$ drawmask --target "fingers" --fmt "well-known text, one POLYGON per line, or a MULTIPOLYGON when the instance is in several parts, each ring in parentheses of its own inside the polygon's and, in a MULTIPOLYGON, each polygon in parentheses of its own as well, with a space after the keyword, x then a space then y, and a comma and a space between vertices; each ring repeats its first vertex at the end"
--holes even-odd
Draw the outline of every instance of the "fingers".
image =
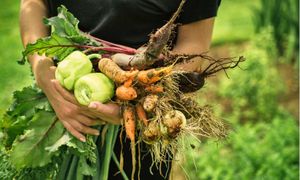
POLYGON ((64 121, 62 121, 62 123, 67 130, 75 137, 81 141, 84 142, 86 142, 86 140, 85 136, 71 126, 68 122, 64 121))
POLYGON ((96 129, 94 129, 84 125, 77 121, 68 122, 66 121, 62 121, 62 123, 67 130, 75 137, 81 141, 84 142, 86 142, 86 139, 84 135, 82 134, 87 134, 94 135, 98 136, 99 135, 99 131, 96 129))
POLYGON ((55 73, 56 69, 56 66, 51 66, 50 68, 51 72, 55 73))
POLYGON ((98 136, 99 135, 99 131, 96 129, 94 129, 84 125, 77 121, 73 121, 72 124, 72 125, 76 130, 85 134, 89 134, 98 136))
POLYGON ((120 112, 120 108, 117 104, 111 103, 103 104, 99 102, 92 102, 88 107, 91 113, 92 114, 93 114, 100 118, 106 122, 114 124, 120 124, 121 122, 120 112))
POLYGON ((74 104, 78 104, 77 100, 76 99, 73 94, 68 91, 61 86, 57 80, 51 80, 51 81, 53 84, 55 88, 62 97, 68 101, 74 104))
POLYGON ((80 114, 79 118, 78 118, 81 123, 87 126, 91 126, 100 125, 104 123, 100 121, 102 120, 93 119, 82 115, 81 115, 80 114))
POLYGON ((111 103, 103 104, 99 102, 91 102, 88 107, 91 110, 95 112, 95 111, 99 113, 101 113, 107 115, 118 115, 119 113, 119 106, 117 104, 111 103))

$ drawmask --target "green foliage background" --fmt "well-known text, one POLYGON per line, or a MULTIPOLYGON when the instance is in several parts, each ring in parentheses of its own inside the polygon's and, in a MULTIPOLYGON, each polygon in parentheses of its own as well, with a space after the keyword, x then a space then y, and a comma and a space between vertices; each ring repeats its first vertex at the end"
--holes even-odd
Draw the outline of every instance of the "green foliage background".
MULTIPOLYGON (((216 20, 213 39, 212 53, 220 48, 234 56, 243 55, 248 59, 241 66, 242 70, 236 69, 229 72, 230 80, 220 73, 217 82, 212 83, 209 79, 207 85, 199 93, 201 103, 209 103, 213 105, 219 115, 232 123, 234 130, 226 141, 217 144, 214 140, 200 143, 193 142, 196 148, 187 150, 184 167, 191 180, 203 179, 297 179, 299 175, 299 137, 299 116, 291 115, 290 110, 277 100, 285 99, 290 90, 286 85, 285 80, 278 68, 292 62, 297 77, 298 67, 294 65, 300 64, 298 60, 299 54, 297 47, 297 36, 299 29, 293 29, 287 36, 283 34, 287 26, 295 27, 298 23, 298 18, 286 8, 287 4, 281 5, 273 2, 272 7, 264 8, 268 1, 260 0, 249 1, 231 0, 223 0, 216 20), (290 14, 293 23, 283 23, 281 18, 269 18, 275 13, 290 14), (283 37, 288 37, 287 43, 279 44, 283 37), (209 92, 213 92, 213 98, 206 96, 209 92), (280 7, 280 11, 274 11, 280 7), (265 19, 263 24, 261 19, 265 19), (285 53, 281 52, 286 49, 285 53)), ((1 0, 1 4, 4 8, 0 12, 0 115, 4 112, 11 102, 12 92, 32 83, 28 64, 22 67, 15 62, 21 58, 22 44, 20 38, 18 20, 19 1, 1 0)), ((280 3, 290 3, 293 1, 280 1, 280 3)), ((298 84, 296 80, 297 93, 299 91, 298 84)), ((293 108, 298 109, 298 105, 293 108)), ((292 98, 300 98, 296 96, 292 98)))
POLYGON ((3 114, 10 103, 12 98, 12 92, 16 90, 16 89, 20 89, 26 85, 28 85, 32 82, 32 78, 30 76, 29 65, 21 66, 17 64, 17 61, 21 59, 22 45, 19 32, 18 16, 19 12, 19 1, 4 0, 0 2, 2 7, 7 7, 0 11, 0 48, 1 52, 0 57, 0 103, 0 114, 3 114))

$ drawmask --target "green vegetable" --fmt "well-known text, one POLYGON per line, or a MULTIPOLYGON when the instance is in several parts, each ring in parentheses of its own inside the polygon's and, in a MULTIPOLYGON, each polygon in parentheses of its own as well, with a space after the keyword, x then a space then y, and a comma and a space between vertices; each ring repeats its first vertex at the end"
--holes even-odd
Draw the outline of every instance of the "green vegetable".
POLYGON ((14 166, 18 169, 26 167, 37 167, 44 166, 51 162, 51 158, 54 152, 48 152, 45 147, 53 145, 56 141, 60 139, 64 132, 64 129, 61 123, 59 123, 57 117, 51 112, 42 111, 38 111, 33 118, 30 125, 30 128, 24 132, 24 134, 18 137, 14 142, 11 154, 11 159, 14 166))
POLYGON ((88 136, 86 143, 81 142, 65 131, 62 125, 58 120, 45 95, 35 86, 30 86, 14 93, 14 101, 12 105, 0 121, 0 144, 6 147, 0 150, 0 179, 54 179, 61 166, 62 159, 69 155, 75 156, 79 159, 78 172, 78 176, 86 175, 91 176, 95 175, 96 163, 96 145, 92 137, 88 136), (5 162, 2 156, 7 157, 5 162))
POLYGON ((113 97, 114 93, 114 85, 113 81, 108 78, 108 77, 101 73, 91 73, 82 77, 76 81, 74 90, 75 96, 79 103, 83 105, 87 105, 91 102, 94 101, 98 101, 104 103, 111 99, 113 97))
MULTIPOLYGON (((92 64, 88 56, 87 56, 83 53, 79 51, 75 51, 70 54, 62 61, 58 64, 55 74, 55 78, 59 81, 62 86, 69 90, 73 90, 76 80, 92 71, 92 64)), ((96 56, 93 54, 94 55, 89 55, 92 57, 96 56)), ((102 56, 98 55, 98 59, 102 56)))

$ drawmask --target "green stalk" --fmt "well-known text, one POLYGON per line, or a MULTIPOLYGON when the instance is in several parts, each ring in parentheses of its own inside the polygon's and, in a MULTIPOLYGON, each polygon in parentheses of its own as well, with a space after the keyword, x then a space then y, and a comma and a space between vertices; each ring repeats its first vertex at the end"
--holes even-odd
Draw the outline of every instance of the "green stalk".
POLYGON ((99 54, 91 54, 87 56, 90 60, 95 58, 100 59, 102 56, 99 54))
POLYGON ((70 154, 68 154, 64 159, 62 163, 61 167, 56 179, 58 180, 62 179, 66 179, 65 178, 68 172, 70 165, 72 161, 72 155, 70 154))
POLYGON ((69 169, 69 170, 66 180, 72 180, 76 179, 77 171, 78 164, 79 158, 77 156, 73 156, 70 168, 69 169))
MULTIPOLYGON (((100 147, 99 145, 96 149, 96 153, 95 151, 97 159, 97 160, 96 164, 97 162, 96 167, 96 173, 94 177, 91 179, 99 180, 100 178, 100 176, 98 172, 102 171, 101 170, 101 160, 100 156, 101 150, 99 149, 100 147)), ((94 143, 95 141, 96 146, 100 144, 99 143, 101 142, 101 136, 95 136, 94 143)), ((100 131, 98 132, 102 132, 103 128, 103 126, 100 126, 98 130, 100 131)))
POLYGON ((125 170, 120 170, 120 165, 118 160, 114 152, 112 153, 112 157, 115 163, 119 169, 122 176, 124 180, 129 180, 129 179, 124 171, 125 170))
POLYGON ((107 132, 105 139, 104 152, 102 155, 103 159, 100 173, 100 179, 103 180, 108 180, 108 178, 110 163, 111 159, 114 145, 115 144, 119 126, 113 125, 107 125, 109 126, 107 132))

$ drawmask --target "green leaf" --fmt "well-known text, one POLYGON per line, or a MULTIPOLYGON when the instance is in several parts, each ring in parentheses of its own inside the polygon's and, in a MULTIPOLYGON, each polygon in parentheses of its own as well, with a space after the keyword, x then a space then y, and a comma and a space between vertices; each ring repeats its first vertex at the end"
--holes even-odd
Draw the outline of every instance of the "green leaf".
POLYGON ((64 6, 58 7, 58 15, 47 19, 44 19, 44 23, 52 28, 51 36, 37 40, 34 44, 28 44, 23 52, 23 57, 18 63, 23 65, 26 61, 27 56, 32 54, 36 52, 40 55, 44 54, 49 57, 57 57, 60 61, 70 53, 75 50, 76 45, 84 45, 101 46, 101 43, 94 40, 81 31, 78 27, 79 22, 64 6))
POLYGON ((73 149, 72 153, 79 157, 78 165, 77 170, 77 177, 85 175, 88 176, 94 176, 96 172, 96 162, 97 158, 96 155, 97 151, 96 149, 96 145, 91 135, 87 135, 87 142, 82 142, 75 138, 68 142, 67 146, 73 149))
POLYGON ((25 63, 25 57, 34 53, 38 53, 40 55, 44 55, 44 54, 48 57, 56 57, 60 60, 61 60, 76 49, 76 46, 73 41, 68 38, 64 37, 62 37, 56 33, 52 33, 51 37, 42 38, 38 40, 33 44, 28 44, 22 54, 23 54, 23 59, 21 63, 25 63))
POLYGON ((7 112, 8 115, 13 116, 20 116, 31 117, 33 116, 35 112, 35 108, 39 109, 43 109, 47 111, 52 111, 52 109, 44 93, 38 88, 34 86, 24 87, 21 91, 15 91, 13 96, 14 100, 13 104, 12 105, 7 112))
POLYGON ((41 167, 46 165, 51 162, 51 159, 55 152, 50 152, 45 149, 52 145, 60 139, 64 133, 64 129, 62 125, 58 120, 55 113, 42 110, 39 110, 34 116, 30 125, 30 129, 26 130, 24 134, 22 135, 14 142, 11 154, 11 160, 14 166, 19 169, 26 167, 41 167))
POLYGON ((23 133, 25 128, 27 128, 30 121, 34 115, 37 109, 42 109, 46 111, 53 111, 46 97, 41 90, 34 86, 24 87, 21 91, 15 91, 13 96, 14 100, 13 104, 10 107, 6 113, 0 121, 0 127, 4 133, 3 144, 8 148, 9 148, 17 136, 23 133))
POLYGON ((44 23, 52 27, 52 32, 55 33, 61 37, 66 37, 76 43, 83 44, 89 41, 90 39, 81 32, 78 27, 79 21, 79 20, 72 15, 64 6, 62 6, 58 8, 58 15, 47 19, 44 19, 44 23))
POLYGON ((60 157, 55 157, 54 162, 55 163, 48 164, 48 165, 41 168, 27 168, 20 170, 16 170, 16 169, 11 163, 9 154, 3 150, 0 150, 0 160, 1 158, 0 165, 0 179, 3 180, 13 180, 11 179, 18 180, 35 180, 39 179, 44 180, 56 179, 55 177, 58 171, 58 167, 60 167, 60 162, 61 164, 62 158, 60 157))
POLYGON ((45 148, 45 149, 51 153, 54 152, 58 151, 59 148, 64 145, 67 145, 68 143, 72 138, 69 134, 68 132, 65 132, 61 138, 52 145, 45 148))

